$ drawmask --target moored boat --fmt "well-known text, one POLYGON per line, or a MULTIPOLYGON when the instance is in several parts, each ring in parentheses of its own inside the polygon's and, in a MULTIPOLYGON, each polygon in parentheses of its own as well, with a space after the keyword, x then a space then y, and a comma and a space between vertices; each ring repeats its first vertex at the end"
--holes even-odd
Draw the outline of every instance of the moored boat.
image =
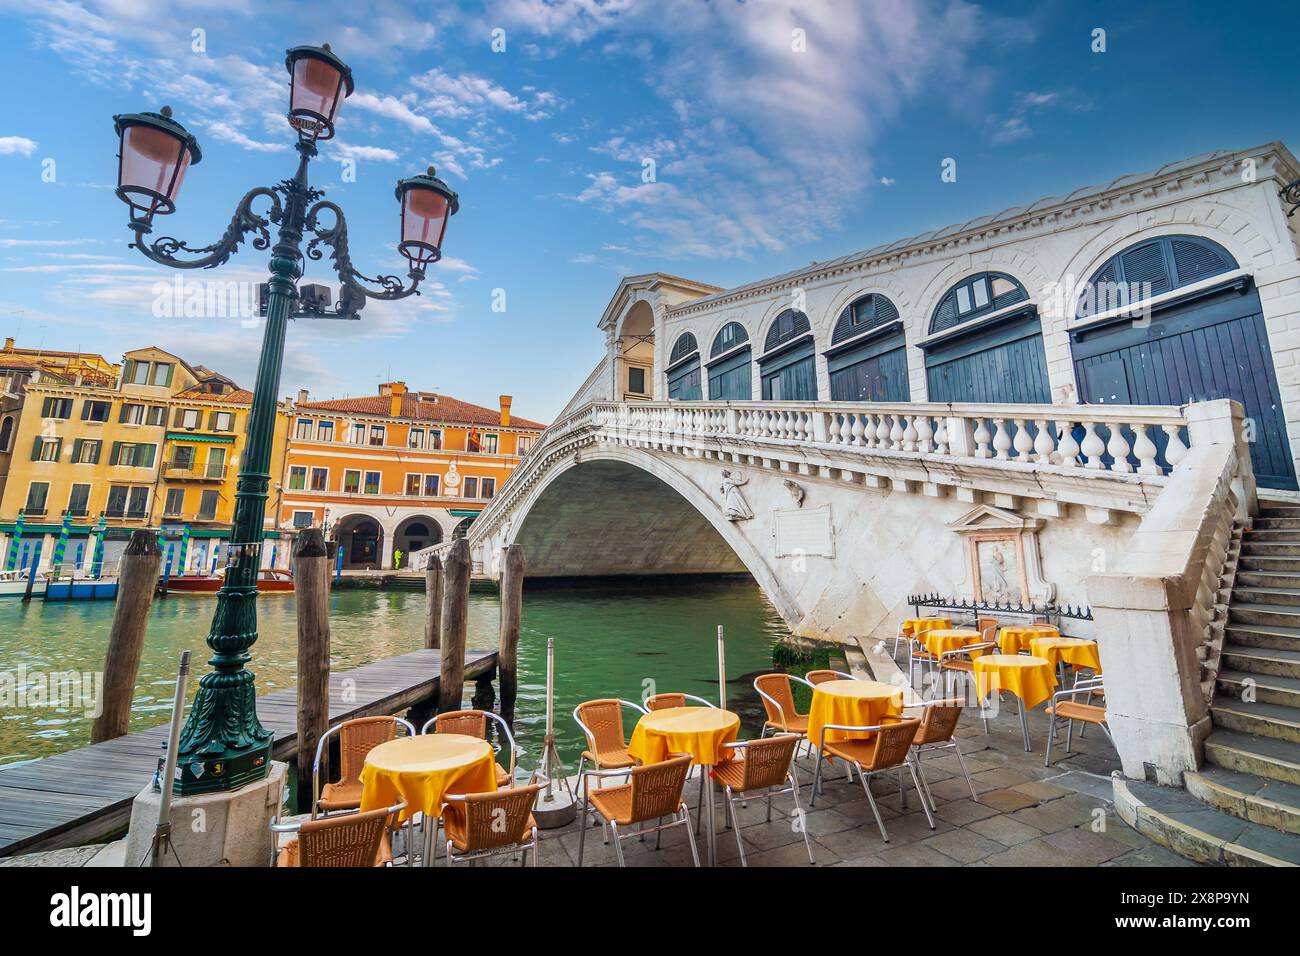
MULTIPOLYGON (((16 596, 21 597, 27 593, 29 569, 21 569, 10 571, 0 571, 0 597, 16 596)), ((32 584, 32 597, 44 597, 46 590, 47 582, 45 576, 39 576, 32 584)))
MULTIPOLYGON (((202 594, 215 593, 222 585, 224 578, 224 572, 213 575, 188 575, 173 577, 159 582, 164 584, 168 593, 185 593, 202 594)), ((258 578, 258 593, 274 593, 293 592, 293 577, 286 571, 274 569, 261 569, 258 578)))
POLYGON ((54 601, 103 600, 115 600, 118 592, 118 581, 116 577, 87 578, 63 577, 49 578, 44 595, 45 600, 54 601))

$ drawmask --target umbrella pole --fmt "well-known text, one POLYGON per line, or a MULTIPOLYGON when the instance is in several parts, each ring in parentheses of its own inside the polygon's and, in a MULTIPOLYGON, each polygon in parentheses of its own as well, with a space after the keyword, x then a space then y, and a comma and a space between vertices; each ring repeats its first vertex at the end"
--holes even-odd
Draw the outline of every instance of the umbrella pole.
POLYGON ((549 829, 564 826, 576 817, 576 798, 568 782, 564 765, 559 755, 554 733, 554 638, 548 638, 547 649, 546 706, 546 731, 539 766, 539 771, 545 784, 544 788, 539 794, 533 812, 534 818, 541 829, 549 829), (555 786, 557 779, 562 786, 564 792, 555 786))
POLYGON ((717 650, 719 685, 719 699, 721 709, 725 710, 727 705, 726 696, 726 678, 725 655, 724 627, 720 624, 717 629, 718 646, 717 650))

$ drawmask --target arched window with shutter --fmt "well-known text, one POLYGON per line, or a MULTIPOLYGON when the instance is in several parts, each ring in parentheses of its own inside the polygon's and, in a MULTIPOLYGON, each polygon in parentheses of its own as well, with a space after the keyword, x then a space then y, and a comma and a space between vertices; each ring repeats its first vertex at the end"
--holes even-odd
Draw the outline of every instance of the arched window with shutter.
MULTIPOLYGON (((1077 301, 1075 326, 1070 331, 1072 359, 1082 403, 1175 405, 1226 398, 1240 402, 1255 434, 1250 446, 1256 481, 1261 488, 1296 489, 1297 483, 1280 394, 1258 291, 1227 250, 1211 240, 1191 235, 1168 235, 1137 241, 1108 259, 1093 273, 1077 301)), ((1168 439, 1159 431, 1151 436, 1161 450, 1168 439)))
POLYGON ((787 309, 780 313, 773 321, 765 338, 763 355, 759 359, 763 400, 788 401, 815 401, 817 397, 814 342, 809 319, 802 311, 787 309))
POLYGON ((700 356, 696 338, 692 333, 686 332, 679 336, 671 349, 668 368, 666 373, 669 399, 688 401, 702 399, 700 356))
POLYGON ((882 294, 870 293, 853 300, 840 314, 833 328, 830 348, 825 351, 830 378, 830 398, 835 401, 905 402, 910 400, 903 322, 894 303, 882 294))
POLYGON ((738 322, 728 322, 715 336, 710 349, 710 358, 708 364, 709 400, 749 400, 752 396, 751 371, 751 348, 748 332, 738 322))

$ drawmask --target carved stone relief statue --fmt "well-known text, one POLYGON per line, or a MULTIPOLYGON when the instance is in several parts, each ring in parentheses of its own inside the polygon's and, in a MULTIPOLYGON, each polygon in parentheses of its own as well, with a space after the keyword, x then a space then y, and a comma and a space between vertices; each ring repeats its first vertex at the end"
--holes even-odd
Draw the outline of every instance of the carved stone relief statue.
POLYGON ((730 521, 748 520, 753 518, 753 513, 740 491, 740 487, 747 483, 748 479, 738 474, 723 469, 720 487, 720 493, 723 500, 722 507, 725 517, 730 521))

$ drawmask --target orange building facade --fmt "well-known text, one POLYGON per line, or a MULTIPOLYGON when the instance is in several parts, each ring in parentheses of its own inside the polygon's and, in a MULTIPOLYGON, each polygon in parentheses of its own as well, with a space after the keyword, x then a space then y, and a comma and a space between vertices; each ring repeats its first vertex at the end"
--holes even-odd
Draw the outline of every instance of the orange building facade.
POLYGON ((280 524, 285 528, 323 527, 340 545, 344 568, 377 570, 409 567, 411 553, 462 534, 497 492, 546 426, 511 415, 511 397, 503 395, 496 410, 435 393, 409 391, 403 381, 381 384, 378 395, 314 402, 300 392, 287 438, 284 471, 278 491, 280 524))

